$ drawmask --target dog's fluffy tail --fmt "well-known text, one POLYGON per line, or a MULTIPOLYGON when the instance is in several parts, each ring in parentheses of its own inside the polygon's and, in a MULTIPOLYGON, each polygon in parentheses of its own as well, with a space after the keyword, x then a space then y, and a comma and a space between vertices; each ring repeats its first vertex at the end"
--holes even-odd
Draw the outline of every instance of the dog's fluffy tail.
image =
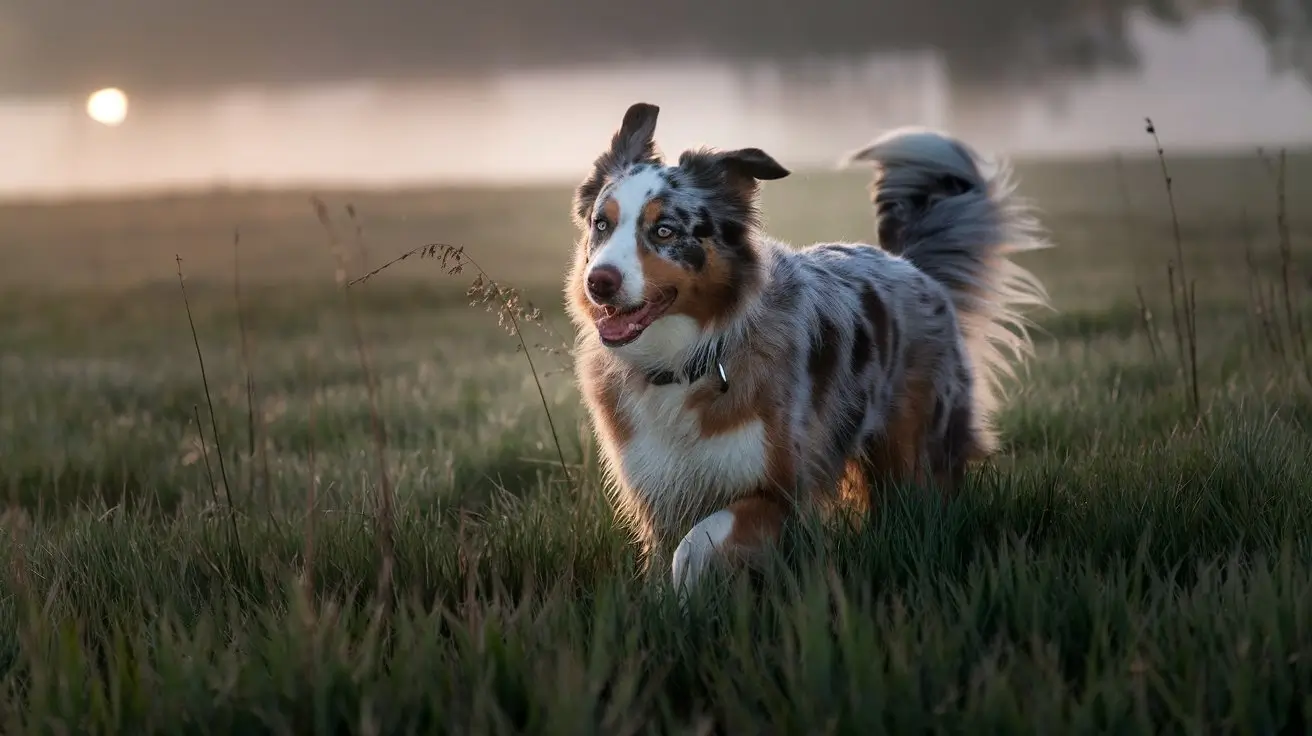
POLYGON ((1012 253, 1048 247, 1035 216, 1015 195, 1010 166, 1001 161, 987 174, 981 157, 957 139, 931 130, 904 128, 891 131, 848 157, 845 164, 870 163, 877 169, 870 189, 881 247, 902 256, 948 288, 952 296, 975 377, 974 424, 980 449, 989 453, 997 447, 991 420, 1002 394, 1001 380, 1014 376, 1014 369, 1033 353, 1022 308, 1049 304, 1044 287, 1030 272, 1007 259, 1012 253))

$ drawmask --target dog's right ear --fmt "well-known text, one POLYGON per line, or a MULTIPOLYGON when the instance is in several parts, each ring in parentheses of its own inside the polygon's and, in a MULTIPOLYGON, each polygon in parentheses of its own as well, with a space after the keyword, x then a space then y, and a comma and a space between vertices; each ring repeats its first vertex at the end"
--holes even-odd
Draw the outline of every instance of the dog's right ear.
POLYGON ((574 214, 576 223, 583 227, 607 178, 618 174, 637 163, 661 163, 661 158, 654 142, 654 134, 660 107, 647 103, 638 102, 630 106, 623 117, 620 127, 612 137, 610 148, 599 156, 594 162, 592 171, 576 191, 574 199, 574 214))

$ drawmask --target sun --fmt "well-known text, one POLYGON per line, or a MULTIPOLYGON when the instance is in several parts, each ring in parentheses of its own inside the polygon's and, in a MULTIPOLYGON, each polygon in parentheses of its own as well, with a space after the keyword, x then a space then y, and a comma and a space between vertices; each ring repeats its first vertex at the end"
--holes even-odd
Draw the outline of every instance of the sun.
POLYGON ((87 114, 93 120, 104 125, 112 127, 120 125, 126 118, 128 110, 128 99, 125 93, 117 88, 104 88, 95 92, 88 97, 86 105, 87 114))

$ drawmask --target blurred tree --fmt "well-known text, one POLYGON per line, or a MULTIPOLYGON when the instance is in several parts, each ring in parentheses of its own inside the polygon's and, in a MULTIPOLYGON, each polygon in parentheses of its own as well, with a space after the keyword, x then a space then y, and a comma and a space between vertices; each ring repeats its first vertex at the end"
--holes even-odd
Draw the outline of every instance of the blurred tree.
POLYGON ((0 92, 78 90, 102 83, 156 89, 243 82, 276 83, 349 77, 467 75, 501 68, 694 54, 781 60, 865 54, 873 50, 938 48, 944 53, 953 83, 959 86, 1032 84, 1037 80, 1136 64, 1136 54, 1127 35, 1127 13, 1138 8, 1163 22, 1177 26, 1206 11, 1230 8, 1254 24, 1267 46, 1273 68, 1295 70, 1312 84, 1312 0, 668 0, 656 5, 618 0, 475 0, 389 0, 385 4, 346 0, 123 0, 95 3, 77 0, 4 0, 9 36, 21 35, 26 42, 6 56, 9 74, 0 75, 0 92))

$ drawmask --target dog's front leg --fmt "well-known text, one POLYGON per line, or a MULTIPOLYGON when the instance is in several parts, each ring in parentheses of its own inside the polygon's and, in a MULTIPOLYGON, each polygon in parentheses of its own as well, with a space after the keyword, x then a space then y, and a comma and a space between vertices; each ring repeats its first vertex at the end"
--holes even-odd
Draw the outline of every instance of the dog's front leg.
POLYGON ((672 563, 672 578, 676 591, 682 596, 692 589, 710 566, 717 563, 748 564, 758 561, 767 548, 776 542, 790 508, 780 500, 760 495, 741 499, 702 520, 689 531, 675 550, 672 563))

